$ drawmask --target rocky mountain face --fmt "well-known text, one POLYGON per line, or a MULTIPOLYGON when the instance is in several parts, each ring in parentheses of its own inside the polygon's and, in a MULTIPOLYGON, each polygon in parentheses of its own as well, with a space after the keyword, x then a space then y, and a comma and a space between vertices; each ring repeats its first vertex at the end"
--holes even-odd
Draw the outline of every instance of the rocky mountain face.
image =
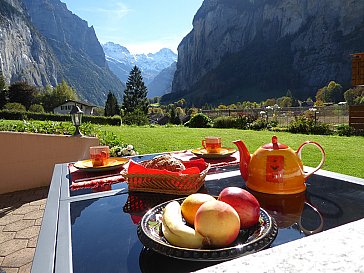
POLYGON ((193 29, 181 42, 178 48, 178 58, 177 67, 172 86, 172 93, 163 97, 164 102, 175 101, 182 97, 195 104, 229 102, 248 100, 258 101, 271 97, 283 96, 289 88, 297 98, 305 99, 309 96, 313 97, 317 90, 333 80, 348 88, 351 84, 351 53, 364 52, 364 1, 360 0, 238 0, 205 0, 193 19, 193 29))
POLYGON ((164 69, 147 85, 148 91, 148 97, 151 98, 158 96, 161 96, 167 94, 171 92, 173 78, 176 70, 176 62, 173 62, 171 65, 164 69))
POLYGON ((121 81, 126 82, 130 72, 134 65, 138 66, 142 73, 144 82, 148 88, 148 97, 160 96, 169 91, 170 92, 174 71, 175 65, 172 64, 177 61, 177 55, 171 49, 164 48, 155 53, 143 54, 132 54, 126 47, 110 42, 109 42, 103 45, 103 49, 105 53, 107 62, 110 68, 121 81), (156 77, 161 73, 160 77, 156 77))
POLYGON ((22 3, 17 0, 8 1, 0 0, 0 68, 4 77, 8 83, 14 82, 20 80, 24 80, 30 83, 40 86, 44 86, 48 84, 56 86, 57 80, 60 76, 60 64, 53 52, 51 48, 45 40, 43 36, 39 34, 31 23, 22 3))
POLYGON ((0 48, 1 68, 5 77, 9 83, 19 80, 25 80, 29 83, 41 86, 48 84, 55 85, 64 79, 75 89, 82 99, 101 106, 105 103, 107 94, 111 89, 120 100, 122 98, 122 94, 125 87, 121 82, 108 68, 102 48, 98 41, 93 27, 88 27, 87 22, 81 19, 69 11, 64 3, 57 0, 0 0, 1 19, 0 24, 0 33, 3 37, 0 41, 0 48))

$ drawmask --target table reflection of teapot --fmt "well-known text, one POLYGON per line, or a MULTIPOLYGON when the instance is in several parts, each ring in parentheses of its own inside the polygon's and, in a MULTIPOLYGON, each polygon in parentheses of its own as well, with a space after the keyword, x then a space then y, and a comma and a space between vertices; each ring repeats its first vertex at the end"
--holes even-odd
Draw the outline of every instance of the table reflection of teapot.
POLYGON ((272 143, 265 144, 257 150, 251 155, 245 145, 241 140, 234 141, 234 144, 238 147, 240 155, 240 169, 242 177, 246 182, 246 186, 250 189, 260 192, 274 194, 292 194, 302 192, 306 190, 305 182, 309 176, 321 168, 325 160, 325 153, 323 149, 317 142, 307 141, 300 146, 296 152, 286 145, 279 143, 277 137, 273 135, 272 139, 272 143), (304 173, 303 166, 301 159, 301 152, 303 147, 308 144, 316 145, 321 152, 322 156, 321 161, 317 167, 311 172, 307 174, 304 173))
POLYGON ((323 220, 322 216, 318 210, 313 206, 306 201, 305 192, 294 194, 286 194, 282 195, 261 193, 260 192, 250 191, 257 199, 261 207, 265 209, 276 221, 279 228, 287 228, 297 224, 302 232, 306 235, 310 235, 322 231, 323 227, 323 220), (317 217, 316 217, 319 221, 317 227, 312 230, 303 226, 302 219, 302 214, 306 205, 317 217))

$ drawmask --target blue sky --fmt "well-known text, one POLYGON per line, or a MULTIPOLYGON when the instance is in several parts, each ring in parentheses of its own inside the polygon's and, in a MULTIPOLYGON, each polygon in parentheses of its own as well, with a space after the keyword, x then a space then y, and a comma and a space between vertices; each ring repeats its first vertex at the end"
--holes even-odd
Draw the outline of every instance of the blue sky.
POLYGON ((192 29, 192 23, 193 17, 202 4, 203 0, 109 0, 105 1, 95 0, 60 0, 67 4, 68 9, 81 18, 89 22, 89 26, 93 25, 100 43, 104 43, 111 41, 126 46, 133 53, 146 53, 155 52, 164 47, 169 48, 176 52, 179 43, 192 29))

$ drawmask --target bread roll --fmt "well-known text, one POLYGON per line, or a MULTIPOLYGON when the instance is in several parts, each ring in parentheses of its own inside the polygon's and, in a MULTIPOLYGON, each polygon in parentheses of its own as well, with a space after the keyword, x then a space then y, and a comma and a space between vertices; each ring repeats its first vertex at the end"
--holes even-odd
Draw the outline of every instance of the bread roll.
POLYGON ((185 166, 183 164, 181 160, 175 158, 168 154, 158 156, 149 161, 148 161, 144 164, 144 167, 154 169, 168 170, 169 171, 178 172, 182 170, 185 170, 185 166))

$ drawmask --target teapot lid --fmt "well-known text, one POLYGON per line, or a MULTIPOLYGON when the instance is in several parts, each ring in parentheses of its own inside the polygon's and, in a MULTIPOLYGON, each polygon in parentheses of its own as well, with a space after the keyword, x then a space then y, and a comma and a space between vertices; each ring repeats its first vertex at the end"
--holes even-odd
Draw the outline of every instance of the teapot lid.
POLYGON ((288 146, 284 144, 278 143, 278 139, 277 136, 274 135, 272 138, 272 143, 269 143, 262 146, 262 148, 267 149, 279 150, 280 149, 287 149, 288 147, 288 146))

